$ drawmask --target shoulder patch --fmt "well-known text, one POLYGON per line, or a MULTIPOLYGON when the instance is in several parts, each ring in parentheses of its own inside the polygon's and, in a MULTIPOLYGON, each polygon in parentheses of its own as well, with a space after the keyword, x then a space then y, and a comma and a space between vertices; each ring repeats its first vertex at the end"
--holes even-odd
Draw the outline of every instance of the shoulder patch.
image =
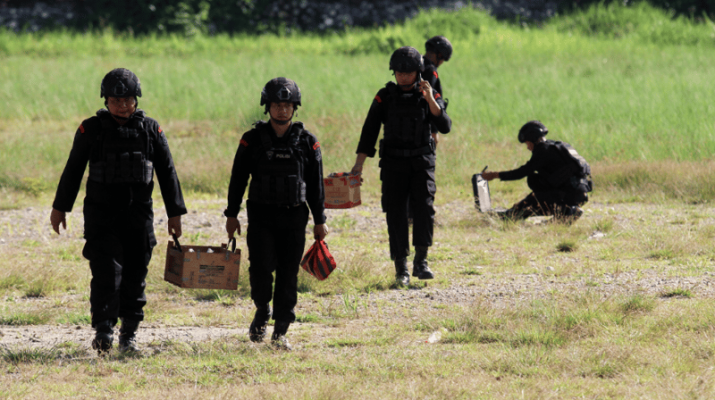
POLYGON ((158 132, 161 133, 164 131, 162 129, 159 125, 158 130, 158 132))
POLYGON ((437 70, 433 71, 433 76, 434 74, 435 78, 439 78, 438 75, 437 71, 435 71, 437 70))
POLYGON ((316 161, 322 161, 322 153, 320 149, 320 147, 316 141, 317 149, 314 145, 314 152, 316 161))
POLYGON ((313 147, 313 150, 318 150, 316 149, 320 148, 320 144, 321 143, 317 142, 313 145, 312 149, 313 147))
POLYGON ((441 98, 441 94, 438 92, 436 92, 435 97, 434 95, 435 99, 441 98))
POLYGON ((377 101, 379 103, 383 102, 382 101, 382 100, 379 95, 376 95, 375 97, 375 101, 377 101))
POLYGON ((248 147, 249 145, 249 143, 243 139, 240 140, 240 145, 245 146, 243 147, 248 147))
POLYGON ((85 133, 85 129, 83 125, 81 124, 78 129, 81 133, 85 133))

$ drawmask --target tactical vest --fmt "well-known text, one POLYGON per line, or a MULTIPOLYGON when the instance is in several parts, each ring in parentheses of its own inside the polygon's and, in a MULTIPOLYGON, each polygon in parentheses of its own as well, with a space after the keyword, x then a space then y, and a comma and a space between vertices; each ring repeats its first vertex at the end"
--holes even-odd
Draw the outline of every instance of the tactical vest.
POLYGON ((433 150, 431 142, 431 132, 430 125, 427 119, 428 108, 425 106, 426 100, 416 92, 403 92, 395 83, 391 82, 387 84, 389 107, 387 119, 384 128, 384 138, 381 142, 381 156, 402 157, 409 157, 431 153, 433 150))
POLYGON ((587 161, 569 144, 564 142, 558 141, 547 140, 546 144, 554 148, 564 162, 563 166, 550 174, 547 179, 550 183, 557 187, 566 184, 576 190, 587 192, 591 192, 593 184, 591 178, 591 168, 587 161))
POLYGON ((302 123, 296 122, 286 133, 288 140, 278 145, 274 145, 269 132, 270 128, 268 122, 260 121, 255 125, 261 141, 262 148, 257 153, 256 166, 252 174, 249 190, 249 199, 257 203, 293 206, 306 202, 306 185, 303 179, 303 155, 299 145, 299 140, 304 128, 302 123))
POLYGON ((137 110, 126 124, 118 127, 108 110, 102 109, 96 113, 101 122, 101 130, 97 137, 97 141, 92 150, 89 166, 89 179, 95 182, 106 184, 133 183, 148 184, 152 181, 153 173, 153 163, 148 160, 150 145, 149 135, 144 126, 145 113, 141 110, 137 110))

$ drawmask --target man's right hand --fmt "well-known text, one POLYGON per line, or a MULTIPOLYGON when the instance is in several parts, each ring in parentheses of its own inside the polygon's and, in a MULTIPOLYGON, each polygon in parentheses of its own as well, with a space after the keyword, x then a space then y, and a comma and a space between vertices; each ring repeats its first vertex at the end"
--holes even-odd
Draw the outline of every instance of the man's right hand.
POLYGON ((351 174, 353 175, 357 175, 361 174, 363 169, 363 165, 367 157, 367 154, 363 153, 358 153, 355 163, 352 169, 351 170, 351 174))
POLYGON ((237 218, 231 217, 227 217, 226 224, 226 229, 228 236, 229 240, 233 238, 234 237, 234 233, 237 233, 239 237, 241 233, 241 231, 240 224, 237 218))
POLYGON ((358 175, 362 173, 363 165, 361 164, 356 163, 352 168, 350 174, 353 175, 358 175))
POLYGON ((499 177, 499 172, 494 172, 488 171, 490 172, 483 172, 481 175, 484 180, 489 181, 499 177))
POLYGON ((53 230, 58 234, 60 234, 60 223, 66 231, 66 213, 53 208, 51 212, 50 219, 53 230))

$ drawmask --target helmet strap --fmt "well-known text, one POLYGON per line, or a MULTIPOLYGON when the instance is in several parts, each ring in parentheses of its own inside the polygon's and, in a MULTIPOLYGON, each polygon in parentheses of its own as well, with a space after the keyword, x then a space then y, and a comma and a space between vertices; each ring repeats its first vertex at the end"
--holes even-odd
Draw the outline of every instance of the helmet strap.
MULTIPOLYGON (((400 84, 396 82, 397 86, 398 86, 402 89, 408 91, 406 90, 416 89, 418 84, 420 80, 420 71, 416 71, 417 73, 415 80, 412 84, 404 85, 400 85, 400 84)), ((398 71, 393 71, 393 76, 395 76, 395 78, 398 71)), ((395 80, 396 81, 397 81, 396 77, 395 80)))
POLYGON ((278 125, 285 125, 291 122, 294 116, 297 109, 297 105, 293 102, 293 110, 290 118, 289 119, 284 121, 273 118, 269 111, 270 104, 269 102, 266 106, 264 113, 269 115, 269 119, 274 122, 278 125))
MULTIPOLYGON (((124 123, 133 117, 134 114, 138 108, 138 100, 136 96, 134 96, 135 102, 135 111, 129 116, 131 117, 124 117, 113 114, 110 111, 110 115, 121 122, 122 123, 124 123)), ((105 101, 104 103, 107 108, 107 110, 109 109, 108 104, 108 100, 105 96, 105 101)))
POLYGON ((131 117, 131 116, 127 118, 128 117, 124 117, 113 114, 110 113, 110 115, 111 115, 115 118, 123 121, 127 121, 132 118, 131 117))
POLYGON ((288 120, 283 121, 281 120, 273 119, 275 118, 271 117, 271 121, 272 121, 278 125, 285 125, 291 122, 292 118, 288 120))
POLYGON ((417 84, 419 81, 420 80, 416 79, 415 80, 412 84, 404 85, 400 85, 398 84, 399 87, 406 91, 415 89, 417 88, 417 84))

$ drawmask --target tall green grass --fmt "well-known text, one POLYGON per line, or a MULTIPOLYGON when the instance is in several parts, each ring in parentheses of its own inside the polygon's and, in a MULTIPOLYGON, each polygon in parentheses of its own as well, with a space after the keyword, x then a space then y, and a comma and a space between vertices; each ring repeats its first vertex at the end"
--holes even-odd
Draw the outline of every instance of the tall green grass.
POLYGON ((131 56, 192 56, 198 53, 213 55, 226 52, 249 53, 284 53, 286 40, 291 41, 291 47, 298 52, 308 51, 312 54, 333 54, 390 53, 397 47, 410 43, 422 46, 423 41, 438 32, 459 42, 468 42, 480 34, 489 31, 554 30, 567 35, 577 34, 608 39, 631 39, 663 45, 695 45, 710 46, 715 43, 714 24, 704 15, 702 24, 684 16, 674 17, 671 12, 652 6, 644 1, 625 5, 618 3, 592 5, 588 9, 560 15, 545 22, 529 25, 523 22, 517 25, 498 22, 482 11, 468 6, 452 12, 436 9, 424 10, 415 17, 402 23, 370 29, 350 28, 343 32, 321 33, 301 33, 296 31, 277 35, 220 34, 213 36, 198 34, 183 36, 178 34, 135 36, 129 33, 116 34, 110 30, 97 31, 87 34, 64 30, 37 33, 15 34, 8 30, 0 29, 0 56, 25 54, 44 57, 96 55, 110 57, 120 54, 131 56))
POLYGON ((571 32, 604 38, 634 38, 639 41, 653 43, 660 45, 693 45, 712 46, 715 42, 715 24, 705 15, 701 15, 703 22, 699 23, 692 19, 682 15, 676 17, 673 12, 650 6, 647 1, 639 1, 627 6, 617 3, 606 6, 602 3, 592 5, 586 10, 577 12, 564 17, 555 19, 551 24, 560 32, 571 32))
MULTIPOLYGON (((613 171, 612 166, 631 161, 648 170, 651 162, 688 161, 706 173, 709 169, 703 162, 715 152, 714 106, 715 83, 708 74, 715 60, 712 23, 696 24, 684 19, 671 19, 664 12, 639 4, 632 7, 597 5, 583 12, 557 17, 538 28, 503 24, 470 7, 456 12, 426 11, 404 24, 370 30, 354 30, 339 34, 192 37, 166 36, 135 37, 104 32, 83 35, 65 32, 19 35, 0 32, 0 98, 5 99, 0 116, 0 186, 23 190, 53 187, 60 176, 77 125, 103 106, 98 87, 104 73, 118 66, 130 68, 141 77, 144 95, 138 104, 166 130, 184 187, 198 191, 224 193, 233 156, 240 136, 256 120, 264 117, 258 100, 262 86, 275 75, 294 78, 302 88, 303 104, 296 117, 318 136, 324 149, 326 172, 350 169, 362 123, 375 93, 392 77, 388 68, 389 54, 397 46, 410 45, 422 50, 425 38, 439 33, 450 37, 455 47, 454 57, 439 69, 454 124, 452 132, 443 138, 439 151, 438 181, 443 188, 461 190, 472 174, 486 165, 501 170, 521 165, 530 155, 516 140, 516 131, 527 120, 540 119, 551 129, 548 138, 570 141, 598 170, 613 171)), ((377 181, 376 162, 369 162, 366 178, 377 181)), ((598 187, 612 187, 610 175, 598 187)), ((656 182, 666 176, 653 175, 656 182)))

